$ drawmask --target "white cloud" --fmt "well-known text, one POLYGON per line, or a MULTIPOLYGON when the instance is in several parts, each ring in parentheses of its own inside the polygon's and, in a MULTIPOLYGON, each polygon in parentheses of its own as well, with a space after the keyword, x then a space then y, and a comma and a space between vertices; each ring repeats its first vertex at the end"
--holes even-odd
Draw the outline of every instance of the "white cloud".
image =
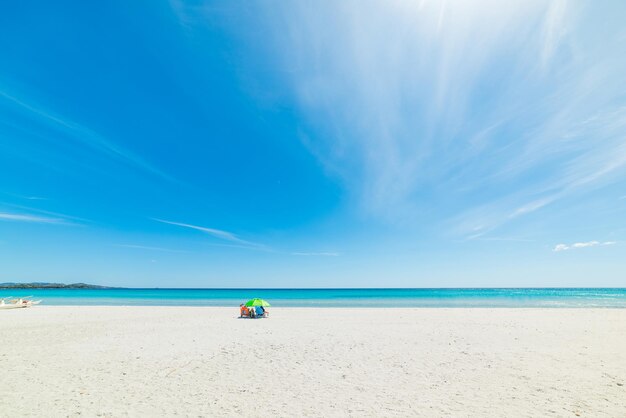
POLYGON ((614 245, 617 242, 613 241, 600 242, 598 241, 589 241, 587 242, 581 242, 570 244, 557 244, 552 251, 557 252, 564 251, 573 249, 577 249, 590 247, 614 245))
POLYGON ((572 248, 582 248, 595 246, 600 245, 600 242, 596 241, 592 241, 588 242, 576 243, 572 244, 572 248))
POLYGON ((570 248, 570 247, 564 244, 557 244, 553 250, 553 251, 557 252, 566 250, 570 248))

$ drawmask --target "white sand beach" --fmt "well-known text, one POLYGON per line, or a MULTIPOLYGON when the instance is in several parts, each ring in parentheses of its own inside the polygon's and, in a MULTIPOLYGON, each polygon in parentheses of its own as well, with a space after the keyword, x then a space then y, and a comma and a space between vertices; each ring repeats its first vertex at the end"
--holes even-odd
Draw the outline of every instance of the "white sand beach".
POLYGON ((345 416, 514 416, 611 417, 626 416, 626 310, 558 309, 314 309, 274 308, 269 319, 237 319, 238 308, 144 307, 38 307, 0 312, 0 414, 15 416, 345 416))

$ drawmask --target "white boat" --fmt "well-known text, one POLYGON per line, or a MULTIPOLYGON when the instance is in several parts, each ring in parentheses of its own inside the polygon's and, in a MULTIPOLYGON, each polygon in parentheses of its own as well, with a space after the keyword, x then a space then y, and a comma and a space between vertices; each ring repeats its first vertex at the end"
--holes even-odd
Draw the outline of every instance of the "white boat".
POLYGON ((0 301, 0 309, 7 309, 22 308, 27 307, 22 304, 14 303, 13 303, 9 301, 8 303, 3 299, 1 300, 0 301))
POLYGON ((35 301, 28 298, 20 298, 16 299, 4 298, 0 300, 0 309, 8 309, 25 308, 40 304, 42 300, 37 300, 35 301))

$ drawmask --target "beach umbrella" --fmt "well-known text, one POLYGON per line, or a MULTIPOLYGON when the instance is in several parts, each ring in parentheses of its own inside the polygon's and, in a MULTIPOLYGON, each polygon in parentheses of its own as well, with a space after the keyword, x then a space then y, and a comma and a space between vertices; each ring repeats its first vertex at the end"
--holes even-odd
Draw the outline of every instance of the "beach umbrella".
POLYGON ((268 302, 262 299, 258 298, 255 298, 250 300, 244 305, 247 307, 257 307, 255 306, 269 307, 271 306, 268 302))

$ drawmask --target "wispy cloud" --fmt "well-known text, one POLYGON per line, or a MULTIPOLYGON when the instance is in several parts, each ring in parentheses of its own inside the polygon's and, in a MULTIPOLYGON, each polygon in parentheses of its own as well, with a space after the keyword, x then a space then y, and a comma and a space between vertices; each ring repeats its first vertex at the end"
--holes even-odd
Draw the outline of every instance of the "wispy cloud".
POLYGON ((320 256, 325 257, 323 256, 332 257, 337 257, 341 254, 337 252, 293 252, 292 255, 297 256, 320 256))
POLYGON ((553 249, 554 252, 559 252, 568 250, 586 248, 590 247, 603 246, 607 246, 616 244, 616 242, 614 241, 598 242, 600 241, 589 241, 587 242, 581 242, 570 244, 557 244, 553 249))
POLYGON ((232 248, 239 249, 252 250, 267 253, 278 254, 282 254, 284 253, 274 248, 267 245, 261 244, 257 244, 253 245, 249 244, 231 244, 210 242, 205 244, 205 245, 213 247, 232 248))
POLYGON ((341 253, 328 251, 320 252, 315 252, 295 251, 291 252, 274 248, 267 245, 243 239, 234 233, 219 229, 172 221, 155 218, 150 219, 162 223, 181 227, 199 231, 221 240, 229 243, 208 243, 208 245, 220 247, 237 248, 260 251, 283 255, 321 257, 338 257, 341 253))
POLYGON ((0 192, 6 195, 14 197, 21 199, 33 201, 38 200, 48 200, 48 198, 44 197, 28 195, 24 195, 11 193, 5 192, 0 192))
POLYGON ((545 18, 543 30, 543 47, 541 51, 541 65, 544 70, 549 67, 550 60, 557 49, 561 40, 565 34, 566 22, 565 23, 566 13, 566 0, 555 0, 550 3, 545 18))
POLYGON ((0 212, 0 221, 26 222, 29 223, 56 224, 67 224, 69 223, 67 219, 46 217, 29 214, 0 212))
POLYGON ((6 203, 6 201, 2 206, 8 207, 14 210, 18 210, 20 214, 27 216, 31 216, 36 218, 40 217, 44 219, 58 219, 62 221, 66 224, 79 225, 92 222, 90 220, 80 217, 37 208, 31 206, 27 206, 16 204, 6 203))
POLYGON ((189 251, 172 249, 160 247, 146 246, 142 245, 126 244, 115 244, 115 246, 119 247, 135 249, 154 251, 158 251, 176 253, 185 253, 189 251))
POLYGON ((251 249, 267 249, 265 245, 249 241, 242 239, 235 234, 231 232, 223 230, 212 228, 195 225, 184 223, 152 218, 155 221, 171 225, 197 230, 219 239, 232 242, 251 249))
POLYGON ((204 232, 215 237, 226 240, 236 242, 243 243, 247 243, 247 242, 239 238, 234 234, 230 232, 213 228, 204 227, 195 225, 177 222, 164 220, 156 218, 153 218, 153 220, 163 223, 192 229, 204 232))
POLYGON ((49 111, 43 109, 6 93, 0 90, 0 97, 14 104, 17 108, 27 112, 30 115, 49 125, 65 134, 73 140, 91 149, 99 152, 115 160, 173 182, 175 181, 172 177, 152 165, 133 153, 121 146, 90 129, 66 118, 56 115, 49 111))
MULTIPOLYGON (((436 184, 445 186, 446 179, 466 161, 468 148, 475 149, 475 144, 460 140, 464 136, 474 138, 480 131, 487 152, 502 129, 485 130, 485 126, 497 126, 510 116, 494 112, 472 113, 471 98, 489 75, 485 69, 498 60, 505 49, 521 47, 527 40, 526 36, 514 37, 515 33, 525 34, 529 32, 523 23, 529 19, 541 20, 546 12, 542 6, 526 2, 513 2, 501 7, 487 1, 478 1, 469 6, 463 3, 433 2, 415 4, 404 2, 372 2, 365 8, 349 3, 324 3, 325 7, 314 7, 305 3, 293 3, 282 12, 271 11, 271 26, 282 28, 275 40, 279 63, 288 69, 295 98, 309 126, 306 144, 334 172, 341 176, 349 189, 358 194, 365 210, 373 214, 392 217, 420 206, 412 197, 436 184), (274 19, 285 19, 277 25, 274 19)), ((558 20, 555 16, 550 33, 551 38, 546 59, 558 48, 558 20)), ((496 98, 499 106, 510 97, 496 98)), ((517 63, 505 63, 515 69, 517 63)), ((536 43, 544 47, 543 39, 536 43)))
POLYGON ((478 237, 474 240, 481 241, 486 241, 505 242, 534 242, 534 240, 521 238, 505 237, 478 237))
MULTIPOLYGON (((588 33, 596 33, 595 23, 586 19, 582 4, 560 0, 552 2, 517 0, 502 2, 480 0, 469 3, 441 1, 419 2, 393 1, 369 2, 365 8, 358 1, 309 3, 291 2, 278 9, 261 2, 252 2, 254 20, 244 24, 238 21, 232 31, 259 33, 258 24, 264 28, 269 52, 266 64, 280 74, 279 97, 290 102, 302 121, 300 139, 332 175, 340 179, 361 210, 380 219, 418 222, 434 207, 445 208, 445 215, 456 222, 459 235, 473 235, 478 224, 487 232, 545 209, 576 193, 588 191, 623 177, 626 167, 626 111, 623 107, 623 75, 626 71, 624 39, 626 27, 612 23, 602 44, 588 45, 588 33)), ((173 2, 183 24, 195 26, 210 12, 205 8, 173 2)))

